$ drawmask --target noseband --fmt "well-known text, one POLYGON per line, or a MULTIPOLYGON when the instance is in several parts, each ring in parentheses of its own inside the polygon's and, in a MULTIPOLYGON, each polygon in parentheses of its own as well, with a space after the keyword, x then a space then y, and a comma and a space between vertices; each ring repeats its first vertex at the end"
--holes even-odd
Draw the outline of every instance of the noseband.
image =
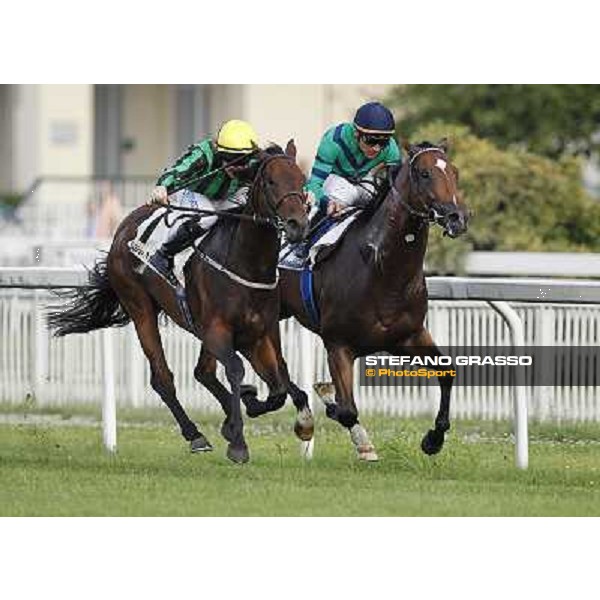
POLYGON ((285 193, 279 197, 274 199, 273 195, 266 184, 264 175, 267 165, 278 159, 284 159, 291 164, 295 164, 295 161, 290 157, 284 154, 277 154, 266 159, 260 166, 251 188, 252 207, 256 212, 257 208, 255 200, 261 185, 267 202, 267 207, 270 214, 268 217, 262 217, 266 222, 272 225, 279 230, 283 230, 283 222, 278 213, 279 208, 285 200, 291 197, 299 197, 304 205, 306 202, 306 194, 300 191, 293 190, 285 193))
MULTIPOLYGON (((405 200, 395 186, 391 170, 388 176, 391 191, 395 199, 412 215, 417 217, 421 220, 430 223, 436 223, 437 219, 435 215, 432 216, 432 212, 422 203, 424 211, 414 208, 410 203, 405 200)), ((425 153, 436 151, 441 153, 445 158, 445 153, 441 148, 432 146, 420 150, 411 157, 408 164, 410 185, 411 189, 420 187, 418 181, 415 176, 414 169, 414 162, 416 158, 425 153)))

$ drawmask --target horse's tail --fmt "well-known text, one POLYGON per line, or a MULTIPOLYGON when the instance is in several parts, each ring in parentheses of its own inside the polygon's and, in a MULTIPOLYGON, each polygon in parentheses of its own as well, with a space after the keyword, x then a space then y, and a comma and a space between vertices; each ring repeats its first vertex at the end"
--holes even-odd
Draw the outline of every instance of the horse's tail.
POLYGON ((74 333, 84 333, 99 329, 110 327, 120 327, 129 323, 131 319, 125 311, 109 281, 108 272, 107 257, 96 263, 93 269, 89 271, 89 287, 78 289, 64 293, 60 293, 59 297, 65 302, 65 308, 51 307, 48 313, 48 327, 53 330, 55 336, 59 337, 74 333))

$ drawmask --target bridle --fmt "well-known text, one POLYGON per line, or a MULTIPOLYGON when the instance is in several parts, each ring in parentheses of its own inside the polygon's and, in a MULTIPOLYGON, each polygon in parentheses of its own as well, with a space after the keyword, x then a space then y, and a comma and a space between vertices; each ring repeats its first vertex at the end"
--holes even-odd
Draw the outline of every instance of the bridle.
POLYGON ((255 177, 250 190, 250 200, 249 204, 255 212, 254 216, 264 222, 273 226, 279 231, 283 231, 283 221, 278 213, 279 209, 285 200, 291 197, 298 197, 305 206, 306 202, 306 193, 296 190, 288 191, 275 199, 265 180, 265 169, 269 164, 278 159, 283 159, 291 164, 295 164, 295 160, 284 154, 277 154, 271 156, 262 162, 255 177), (265 217, 260 217, 255 213, 258 209, 257 202, 258 193, 261 187, 265 198, 269 216, 265 217))
MULTIPOLYGON (((250 221, 256 224, 271 226, 280 232, 284 229, 283 221, 278 214, 279 207, 289 197, 298 196, 306 205, 306 193, 296 190, 292 190, 273 200, 273 195, 264 180, 264 172, 267 165, 277 159, 284 159, 291 163, 295 163, 292 158, 284 154, 275 154, 262 161, 252 182, 249 193, 250 201, 246 204, 254 211, 250 214, 238 211, 203 209, 188 207, 168 206, 163 218, 168 227, 173 226, 167 222, 167 216, 169 212, 176 212, 208 216, 212 215, 242 221, 250 221), (261 186, 267 202, 268 216, 262 216, 258 214, 257 196, 261 186)), ((223 168, 210 172, 213 174, 223 168)), ((185 217, 177 217, 176 220, 185 217)), ((241 208, 245 205, 240 203, 241 208)))
MULTIPOLYGON (((252 208, 253 214, 237 213, 237 219, 250 219, 256 223, 269 224, 276 228, 280 236, 284 228, 282 219, 278 214, 278 209, 287 198, 296 196, 301 198, 304 204, 306 197, 304 193, 294 190, 285 193, 274 199, 265 181, 265 167, 276 159, 285 159, 291 164, 296 164, 292 158, 284 154, 278 154, 270 156, 261 163, 254 178, 250 189, 248 207, 252 208), (257 199, 261 186, 270 216, 261 216, 257 214, 258 204, 257 199)), ((242 277, 220 262, 214 259, 200 248, 196 247, 195 251, 203 261, 226 276, 233 281, 248 288, 263 290, 273 290, 277 288, 279 277, 279 272, 276 268, 273 282, 260 282, 252 281, 242 277)))
MULTIPOLYGON (((435 212, 428 208, 426 204, 421 199, 421 210, 412 206, 407 200, 405 200, 396 187, 391 170, 387 173, 391 192, 395 200, 399 202, 411 215, 417 217, 420 221, 424 221, 430 223, 439 223, 439 217, 435 212)), ((446 158, 444 150, 435 146, 429 146, 418 151, 410 158, 408 163, 410 188, 412 189, 416 188, 418 196, 422 198, 423 193, 420 187, 419 181, 416 175, 414 161, 421 155, 428 152, 439 152, 446 158)))

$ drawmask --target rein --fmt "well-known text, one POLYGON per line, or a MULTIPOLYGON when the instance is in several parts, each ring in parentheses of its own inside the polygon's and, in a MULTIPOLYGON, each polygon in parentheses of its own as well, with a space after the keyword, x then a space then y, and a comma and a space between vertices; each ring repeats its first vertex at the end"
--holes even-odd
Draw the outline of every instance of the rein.
POLYGON ((168 206, 167 209, 167 213, 172 211, 197 214, 202 216, 211 215, 244 221, 251 221, 258 224, 272 225, 273 223, 272 219, 267 217, 262 217, 258 215, 254 214, 251 215, 222 210, 199 209, 188 207, 184 207, 168 206))
MULTIPOLYGON (((280 206, 287 198, 297 196, 305 202, 305 196, 302 192, 296 191, 291 191, 284 194, 273 202, 269 200, 270 193, 268 189, 264 184, 263 172, 267 165, 274 160, 284 158, 291 162, 292 159, 287 156, 282 154, 271 156, 262 162, 255 177, 250 190, 250 194, 251 201, 248 203, 256 210, 254 199, 261 184, 263 185, 263 193, 267 199, 267 205, 271 216, 261 216, 255 213, 252 214, 240 213, 222 210, 201 209, 186 207, 168 206, 165 215, 165 223, 169 226, 166 217, 168 212, 172 211, 196 214, 202 216, 211 216, 211 215, 244 221, 252 222, 256 224, 269 225, 280 231, 284 228, 281 219, 277 213, 280 206)), ((228 163, 227 165, 211 172, 207 176, 229 167, 233 163, 228 163)), ((186 187, 184 186, 177 189, 175 193, 186 187)))
POLYGON ((222 165, 222 166, 200 176, 193 175, 182 181, 180 183, 176 188, 172 190, 171 195, 183 190, 191 186, 194 186, 220 172, 224 171, 234 165, 243 162, 259 150, 253 150, 252 152, 243 155, 222 165))
MULTIPOLYGON (((291 162, 291 158, 286 155, 280 154, 271 156, 261 163, 250 190, 250 200, 247 204, 256 211, 256 198, 261 185, 264 196, 267 200, 267 205, 272 215, 271 217, 263 217, 256 214, 233 213, 226 211, 206 211, 199 209, 187 209, 188 212, 195 212, 201 214, 215 214, 241 220, 252 221, 256 223, 273 225, 280 233, 283 229, 283 223, 277 212, 282 203, 288 198, 298 196, 305 202, 305 194, 298 191, 287 192, 272 202, 269 197, 269 191, 264 182, 263 172, 267 165, 274 160, 284 158, 291 162)), ((268 283, 250 281, 237 274, 195 246, 195 251, 201 259, 216 270, 222 273, 235 282, 251 289, 268 290, 273 290, 277 288, 279 281, 279 272, 275 268, 275 281, 268 283)))
MULTIPOLYGON (((263 194, 267 200, 267 206, 271 215, 270 217, 261 217, 270 221, 280 232, 283 228, 282 221, 277 212, 282 203, 288 198, 293 197, 299 197, 304 204, 306 201, 306 194, 302 192, 293 190, 285 193, 280 197, 273 200, 272 195, 270 191, 265 184, 263 174, 268 164, 278 159, 284 159, 289 163, 294 162, 292 158, 284 154, 277 154, 271 156, 262 162, 256 175, 250 193, 251 201, 249 204, 254 205, 256 196, 260 185, 262 184, 263 190, 263 194)), ((256 210, 256 206, 252 207, 256 210)))
MULTIPOLYGON (((391 171, 388 172, 388 179, 390 187, 390 190, 395 200, 399 202, 410 214, 417 217, 421 220, 429 223, 433 223, 437 222, 436 216, 432 216, 431 211, 424 212, 413 207, 409 202, 405 200, 396 187, 391 171)), ((414 182, 413 171, 413 164, 416 158, 422 154, 434 151, 443 152, 439 147, 427 147, 414 154, 410 159, 408 164, 409 172, 409 180, 412 188, 414 182)))

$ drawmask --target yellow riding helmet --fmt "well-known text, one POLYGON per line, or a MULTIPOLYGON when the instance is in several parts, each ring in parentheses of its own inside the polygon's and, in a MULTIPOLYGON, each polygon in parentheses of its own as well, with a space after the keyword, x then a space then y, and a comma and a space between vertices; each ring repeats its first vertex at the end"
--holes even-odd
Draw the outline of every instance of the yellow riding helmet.
POLYGON ((221 151, 231 153, 238 153, 243 154, 251 152, 258 146, 258 137, 252 126, 247 122, 239 120, 230 120, 223 124, 217 136, 217 148, 221 151))

